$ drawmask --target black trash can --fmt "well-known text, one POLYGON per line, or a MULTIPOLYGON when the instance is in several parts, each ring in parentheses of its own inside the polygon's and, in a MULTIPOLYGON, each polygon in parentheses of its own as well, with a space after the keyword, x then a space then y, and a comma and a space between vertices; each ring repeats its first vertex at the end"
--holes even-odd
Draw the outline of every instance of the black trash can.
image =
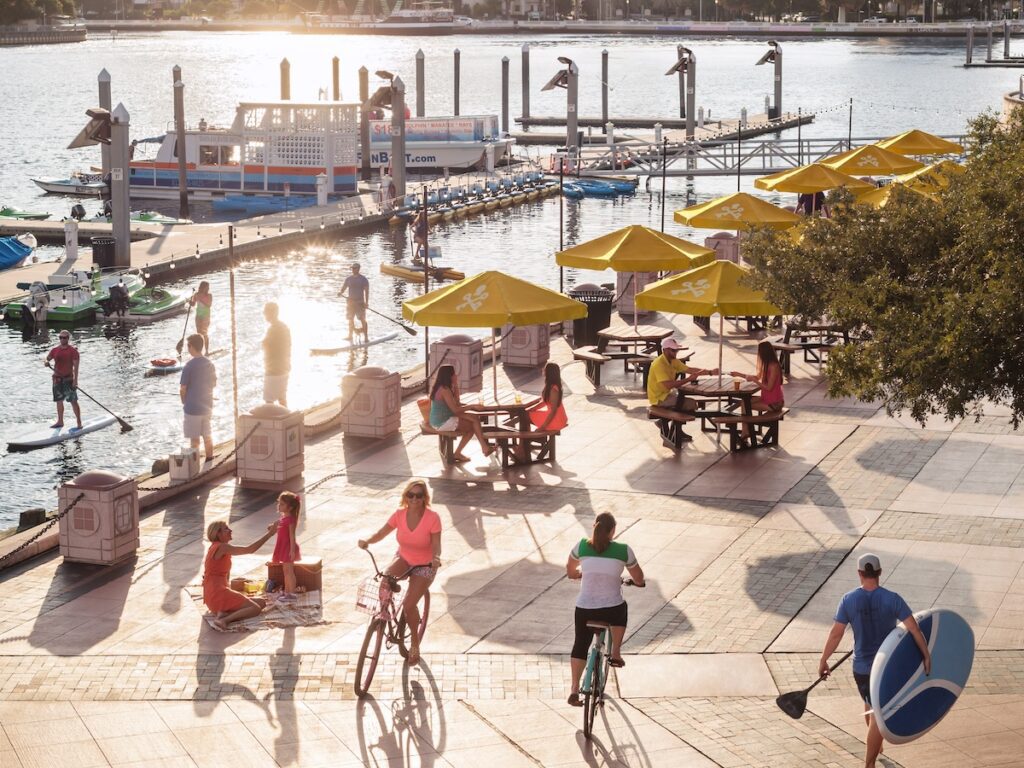
POLYGON ((570 298, 580 301, 586 305, 588 310, 588 316, 573 321, 573 348, 598 344, 598 331, 608 327, 611 321, 611 315, 614 297, 614 292, 594 284, 581 284, 569 290, 568 294, 570 298))
POLYGON ((103 269, 116 267, 116 241, 114 237, 108 236, 93 236, 91 240, 93 264, 103 269))

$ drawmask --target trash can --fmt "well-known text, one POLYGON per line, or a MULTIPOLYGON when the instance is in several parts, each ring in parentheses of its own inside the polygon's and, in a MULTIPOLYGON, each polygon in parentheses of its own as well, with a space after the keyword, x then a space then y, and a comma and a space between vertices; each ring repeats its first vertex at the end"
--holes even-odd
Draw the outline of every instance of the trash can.
POLYGON ((598 341, 598 331, 610 326, 614 292, 594 284, 585 283, 577 286, 569 290, 568 294, 570 298, 580 301, 586 305, 588 312, 587 317, 573 320, 573 344, 574 348, 591 345, 596 345, 598 341))
POLYGON ((93 236, 91 240, 93 264, 101 268, 114 268, 116 265, 115 261, 116 257, 116 242, 115 238, 108 236, 93 236))

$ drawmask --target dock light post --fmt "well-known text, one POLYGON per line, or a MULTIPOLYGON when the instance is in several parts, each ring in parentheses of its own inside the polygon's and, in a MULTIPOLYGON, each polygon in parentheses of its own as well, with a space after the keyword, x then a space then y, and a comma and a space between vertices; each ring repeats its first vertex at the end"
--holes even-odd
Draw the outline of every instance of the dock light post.
MULTIPOLYGON (((112 108, 111 83, 111 77, 106 69, 102 69, 98 76, 98 84, 99 106, 109 112, 112 108)), ((109 146, 105 144, 101 144, 101 175, 105 180, 110 172, 110 150, 109 146)))
POLYGON ((459 116, 460 112, 460 97, 461 53, 457 47, 454 51, 453 106, 453 116, 459 116))
POLYGON ((694 140, 694 120, 696 113, 695 105, 696 57, 692 50, 681 46, 679 50, 681 54, 676 63, 666 72, 666 76, 686 74, 686 108, 685 112, 686 126, 686 140, 694 140))
POLYGON ((566 146, 567 157, 573 148, 577 146, 578 136, 578 86, 579 70, 575 63, 567 57, 558 57, 559 62, 567 66, 561 70, 540 90, 548 91, 558 88, 565 88, 567 93, 566 146))
POLYGON ((774 63, 774 102, 772 108, 768 112, 768 120, 780 119, 782 115, 781 107, 782 101, 782 62, 783 58, 782 51, 780 44, 771 39, 768 43, 770 47, 768 51, 757 61, 756 66, 762 65, 768 63, 774 63))

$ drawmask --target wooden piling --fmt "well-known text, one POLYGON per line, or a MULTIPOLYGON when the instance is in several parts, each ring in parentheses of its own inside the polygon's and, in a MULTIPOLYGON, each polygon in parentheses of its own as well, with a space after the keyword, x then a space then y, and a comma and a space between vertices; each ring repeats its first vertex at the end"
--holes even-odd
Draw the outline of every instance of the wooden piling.
POLYGON ((524 43, 521 50, 521 113, 522 117, 530 117, 530 51, 528 43, 524 43))
POLYGON ((453 93, 453 114, 457 117, 460 113, 460 93, 461 61, 461 52, 457 47, 454 51, 453 93))
POLYGON ((415 53, 416 69, 416 117, 425 117, 425 55, 421 48, 415 53))
POLYGON ((184 84, 181 77, 182 72, 181 67, 176 65, 172 70, 173 84, 173 114, 178 151, 177 156, 179 195, 179 218, 189 219, 189 210, 187 176, 186 130, 184 112, 184 84))
POLYGON ((501 59, 501 76, 502 80, 501 91, 501 131, 506 134, 509 130, 509 118, 508 114, 509 102, 509 58, 506 56, 501 59))
POLYGON ((280 64, 280 97, 282 101, 290 100, 290 64, 285 57, 280 64))
POLYGON ((333 87, 332 91, 333 101, 337 102, 341 100, 340 81, 340 59, 336 55, 332 60, 332 83, 333 87))

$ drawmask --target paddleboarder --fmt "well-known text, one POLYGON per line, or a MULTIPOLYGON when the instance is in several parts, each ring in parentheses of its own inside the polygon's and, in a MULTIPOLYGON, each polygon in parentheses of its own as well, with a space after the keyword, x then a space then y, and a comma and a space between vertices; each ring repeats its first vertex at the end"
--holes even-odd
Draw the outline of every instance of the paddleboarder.
POLYGON ((180 394, 184 412, 183 427, 184 437, 190 440, 191 448, 198 452, 200 438, 204 444, 206 462, 212 461, 214 456, 211 425, 213 390, 217 382, 216 370, 212 362, 203 355, 204 339, 199 333, 188 336, 187 342, 188 350, 191 357, 182 370, 180 382, 180 394))
POLYGON ((831 672, 828 659, 839 645, 848 624, 853 625, 854 639, 853 672, 858 691, 865 703, 865 719, 868 727, 865 768, 873 768, 883 746, 883 739, 872 713, 869 687, 872 664, 880 646, 898 622, 902 622, 913 638, 922 655, 926 676, 931 672, 931 658, 927 643, 908 605, 899 594, 879 586, 881 567, 879 558, 873 554, 867 553, 859 556, 857 570, 861 586, 849 592, 841 599, 819 663, 819 675, 827 678, 831 672))
POLYGON ((263 396, 266 403, 278 402, 287 408, 287 393, 291 356, 291 341, 290 330, 279 318, 279 306, 274 302, 267 302, 264 307, 264 316, 268 324, 267 332, 262 342, 265 366, 263 396))
POLYGON ((347 314, 349 326, 349 332, 347 340, 352 341, 355 333, 355 320, 359 319, 362 325, 360 333, 368 338, 368 327, 366 319, 369 297, 369 283, 366 277, 360 273, 360 263, 353 263, 351 267, 352 273, 344 282, 339 295, 347 296, 347 314))
POLYGON ((78 400, 77 390, 80 358, 78 350, 70 344, 70 331, 62 330, 59 334, 59 345, 51 349, 44 360, 44 365, 48 366, 53 360, 52 387, 53 400, 56 404, 57 421, 50 428, 62 428, 64 421, 64 402, 70 402, 77 421, 76 431, 82 429, 81 409, 78 400))
POLYGON ((202 281, 190 301, 190 305, 195 307, 195 324, 196 332, 204 338, 204 353, 208 353, 210 349, 208 336, 211 319, 212 297, 208 281, 202 281))

